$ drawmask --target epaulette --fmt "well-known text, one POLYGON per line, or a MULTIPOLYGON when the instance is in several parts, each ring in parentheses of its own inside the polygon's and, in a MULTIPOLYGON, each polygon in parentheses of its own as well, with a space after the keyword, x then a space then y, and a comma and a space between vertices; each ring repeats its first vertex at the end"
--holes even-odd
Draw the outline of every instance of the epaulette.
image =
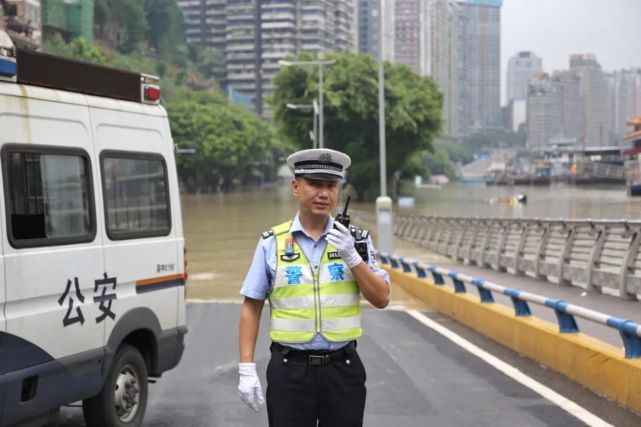
POLYGON ((266 239, 270 237, 274 236, 274 232, 273 230, 269 230, 262 233, 261 232, 261 237, 264 239, 266 239))
POLYGON ((369 235, 369 231, 364 229, 362 229, 353 225, 350 225, 349 230, 350 228, 350 233, 354 236, 355 240, 359 241, 361 240, 365 240, 367 239, 369 235))

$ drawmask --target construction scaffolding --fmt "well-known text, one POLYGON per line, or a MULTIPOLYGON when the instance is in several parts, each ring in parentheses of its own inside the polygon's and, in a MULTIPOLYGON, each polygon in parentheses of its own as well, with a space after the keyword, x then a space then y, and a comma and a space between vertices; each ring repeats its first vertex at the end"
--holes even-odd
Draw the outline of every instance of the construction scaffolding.
POLYGON ((49 34, 60 34, 67 42, 78 38, 82 38, 93 43, 93 26, 94 0, 42 0, 42 22, 44 31, 49 34))

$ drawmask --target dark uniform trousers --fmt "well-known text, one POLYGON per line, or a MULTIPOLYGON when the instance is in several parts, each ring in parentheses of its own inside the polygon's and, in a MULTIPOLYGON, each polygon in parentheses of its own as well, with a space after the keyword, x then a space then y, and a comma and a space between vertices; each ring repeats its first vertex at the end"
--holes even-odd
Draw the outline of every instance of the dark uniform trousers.
POLYGON ((289 350, 278 344, 271 344, 271 357, 267 369, 267 403, 269 427, 362 427, 366 396, 366 374, 365 369, 356 351, 355 342, 335 352, 322 351, 305 351, 289 350))

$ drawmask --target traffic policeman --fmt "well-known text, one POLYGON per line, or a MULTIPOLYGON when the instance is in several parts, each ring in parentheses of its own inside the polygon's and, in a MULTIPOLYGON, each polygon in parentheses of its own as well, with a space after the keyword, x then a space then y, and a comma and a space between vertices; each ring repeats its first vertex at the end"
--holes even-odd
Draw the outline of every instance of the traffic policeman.
POLYGON ((308 149, 291 154, 287 161, 295 176, 291 183, 292 194, 299 202, 299 212, 291 219, 263 233, 258 243, 251 266, 240 292, 244 297, 239 324, 239 395, 244 402, 257 412, 265 401, 254 361, 254 352, 261 314, 265 299, 269 300, 271 319, 270 323, 271 355, 267 370, 267 408, 270 427, 345 427, 362 426, 366 395, 365 370, 356 350, 356 339, 362 335, 360 295, 376 307, 383 308, 389 304, 389 277, 385 271, 377 268, 373 255, 374 249, 368 233, 346 227, 331 216, 337 205, 340 183, 351 160, 345 153, 327 149, 308 149), (356 251, 354 233, 367 242, 367 253, 356 251))

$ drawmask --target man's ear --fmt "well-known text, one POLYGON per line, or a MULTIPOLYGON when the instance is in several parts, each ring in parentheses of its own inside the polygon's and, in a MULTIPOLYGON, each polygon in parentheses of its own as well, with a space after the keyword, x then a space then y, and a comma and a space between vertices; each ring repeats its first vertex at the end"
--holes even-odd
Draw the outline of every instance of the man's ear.
POLYGON ((291 187, 293 196, 297 197, 298 195, 298 191, 299 183, 297 179, 295 178, 293 178, 291 182, 291 187))

